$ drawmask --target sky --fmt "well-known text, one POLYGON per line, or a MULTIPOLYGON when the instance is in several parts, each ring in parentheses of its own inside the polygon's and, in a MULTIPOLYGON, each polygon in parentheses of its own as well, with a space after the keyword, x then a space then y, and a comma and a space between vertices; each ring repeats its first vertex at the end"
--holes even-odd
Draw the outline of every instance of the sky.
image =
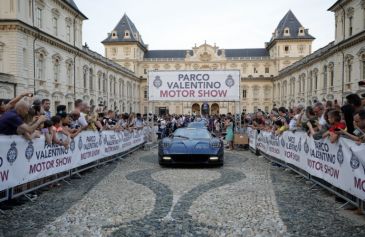
POLYGON ((263 48, 265 42, 269 41, 272 34, 280 21, 290 9, 305 28, 309 28, 309 33, 316 38, 313 43, 313 50, 319 49, 334 40, 334 14, 327 10, 336 0, 102 0, 74 0, 78 7, 89 19, 84 21, 83 30, 83 41, 87 43, 90 49, 104 55, 104 48, 101 43, 114 28, 125 12, 134 23, 149 49, 191 49, 195 44, 199 46, 205 42, 212 45, 216 44, 220 48, 263 48))

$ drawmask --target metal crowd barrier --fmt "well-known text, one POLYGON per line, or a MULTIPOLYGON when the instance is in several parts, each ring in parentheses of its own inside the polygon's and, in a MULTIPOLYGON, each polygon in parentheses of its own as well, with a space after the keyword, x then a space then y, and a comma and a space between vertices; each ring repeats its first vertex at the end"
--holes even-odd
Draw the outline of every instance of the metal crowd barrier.
POLYGON ((145 142, 137 146, 128 150, 108 157, 103 158, 94 162, 78 167, 74 169, 52 175, 13 187, 12 188, 0 191, 0 202, 10 200, 24 195, 27 198, 32 201, 35 200, 28 194, 39 189, 57 182, 62 181, 70 184, 66 179, 71 177, 77 175, 81 177, 80 172, 82 172, 90 169, 119 159, 124 158, 128 155, 140 149, 144 146, 146 142, 145 142))
POLYGON ((339 209, 344 207, 348 204, 351 204, 360 209, 365 215, 365 201, 347 192, 336 187, 329 183, 324 180, 314 176, 303 170, 291 164, 289 164, 284 161, 280 160, 265 153, 259 150, 258 148, 254 149, 251 146, 249 150, 257 156, 261 155, 270 162, 281 165, 283 168, 287 168, 299 175, 304 179, 313 182, 311 189, 318 185, 326 190, 339 197, 347 201, 339 207, 339 209))

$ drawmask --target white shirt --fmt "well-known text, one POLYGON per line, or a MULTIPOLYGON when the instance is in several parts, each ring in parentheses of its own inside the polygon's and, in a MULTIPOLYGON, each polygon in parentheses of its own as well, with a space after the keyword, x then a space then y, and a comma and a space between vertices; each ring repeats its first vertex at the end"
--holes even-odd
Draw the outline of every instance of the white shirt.
POLYGON ((85 114, 81 112, 80 111, 80 116, 78 120, 78 124, 83 127, 86 127, 88 124, 87 120, 86 122, 85 114))

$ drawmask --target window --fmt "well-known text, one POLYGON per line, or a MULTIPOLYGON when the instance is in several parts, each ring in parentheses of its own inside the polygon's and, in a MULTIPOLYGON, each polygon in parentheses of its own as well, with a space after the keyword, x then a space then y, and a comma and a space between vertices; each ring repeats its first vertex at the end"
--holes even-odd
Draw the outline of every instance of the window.
POLYGON ((71 27, 72 26, 68 25, 66 27, 66 34, 67 40, 70 44, 71 40, 71 27))
POLYGON ((148 97, 148 92, 146 88, 144 91, 144 99, 147 99, 148 97))
POLYGON ((83 86, 86 90, 87 88, 87 67, 84 67, 83 74, 83 86))
POLYGON ((36 27, 41 28, 42 28, 42 9, 38 7, 36 10, 36 27))
POLYGON ((353 32, 353 22, 352 21, 353 17, 349 17, 349 36, 352 36, 353 32))
POLYGON ((323 89, 326 89, 327 87, 327 67, 328 66, 324 65, 323 70, 323 89))
POLYGON ((284 49, 285 53, 289 53, 289 46, 285 46, 284 49))
POLYGON ((129 31, 125 31, 124 36, 126 37, 124 38, 129 38, 130 36, 130 35, 129 31))
POLYGON ((352 64, 348 64, 347 67, 347 82, 351 82, 352 72, 352 64))
POLYGON ((258 71, 256 67, 254 67, 254 73, 258 73, 258 71))
POLYGON ((53 32, 56 37, 58 34, 58 19, 55 17, 52 18, 53 32))
POLYGON ((346 68, 345 70, 346 74, 346 80, 347 82, 351 82, 352 80, 352 68, 353 70, 352 66, 353 60, 354 57, 351 55, 349 54, 345 56, 346 68))
POLYGON ((301 54, 303 54, 304 50, 304 45, 299 45, 298 48, 298 52, 301 54))
POLYGON ((144 74, 147 74, 147 69, 145 67, 144 72, 144 74))
POLYGON ((318 88, 318 74, 316 71, 314 74, 314 90, 317 90, 318 88))
POLYGON ((110 50, 112 51, 112 55, 115 56, 117 52, 117 48, 114 47, 110 50))
POLYGON ((329 73, 330 75, 330 86, 333 87, 334 85, 334 72, 332 68, 329 73))
POLYGON ((101 73, 98 73, 98 89, 100 92, 101 88, 101 73))
POLYGON ((265 67, 265 73, 271 73, 269 71, 269 67, 265 67))
POLYGON ((269 107, 267 106, 265 106, 265 112, 268 113, 269 111, 269 107))
POLYGON ((89 86, 90 90, 93 90, 93 72, 92 68, 90 68, 89 73, 89 86))
POLYGON ((59 59, 54 59, 54 81, 57 82, 59 81, 59 65, 60 67, 59 59))
POLYGON ((43 54, 39 54, 38 58, 37 67, 37 79, 40 80, 44 80, 44 71, 45 59, 43 54))
POLYGON ((365 60, 363 60, 362 62, 361 60, 362 70, 362 80, 365 80, 365 60))
POLYGON ((73 70, 72 65, 73 67, 72 63, 66 63, 66 71, 67 81, 69 85, 72 85, 72 72, 73 70))
POLYGON ((246 98, 247 96, 247 92, 248 91, 244 90, 242 92, 242 98, 246 98))

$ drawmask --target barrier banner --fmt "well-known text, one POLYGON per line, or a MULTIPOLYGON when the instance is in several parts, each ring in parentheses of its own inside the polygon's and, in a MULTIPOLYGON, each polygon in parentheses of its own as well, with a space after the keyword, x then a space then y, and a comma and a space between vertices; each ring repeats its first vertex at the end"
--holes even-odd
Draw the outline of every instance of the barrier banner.
POLYGON ((307 172, 311 175, 324 180, 329 183, 365 201, 365 144, 358 144, 348 139, 341 137, 338 142, 333 144, 327 139, 315 140, 303 132, 296 132, 294 133, 289 131, 285 132, 280 136, 274 136, 271 132, 261 131, 257 137, 257 147, 262 153, 293 165, 307 172))
POLYGON ((124 152, 143 143, 145 139, 148 128, 142 130, 126 131, 122 132, 108 131, 99 132, 91 131, 85 131, 81 133, 73 139, 71 141, 68 148, 59 145, 51 144, 46 144, 44 136, 40 137, 29 142, 20 136, 0 136, 0 142, 1 146, 0 155, 0 191, 12 187, 35 180, 72 169, 109 156, 124 152))
POLYGON ((247 134, 249 138, 249 147, 254 150, 256 150, 256 142, 257 130, 254 129, 250 127, 247 127, 247 134))

